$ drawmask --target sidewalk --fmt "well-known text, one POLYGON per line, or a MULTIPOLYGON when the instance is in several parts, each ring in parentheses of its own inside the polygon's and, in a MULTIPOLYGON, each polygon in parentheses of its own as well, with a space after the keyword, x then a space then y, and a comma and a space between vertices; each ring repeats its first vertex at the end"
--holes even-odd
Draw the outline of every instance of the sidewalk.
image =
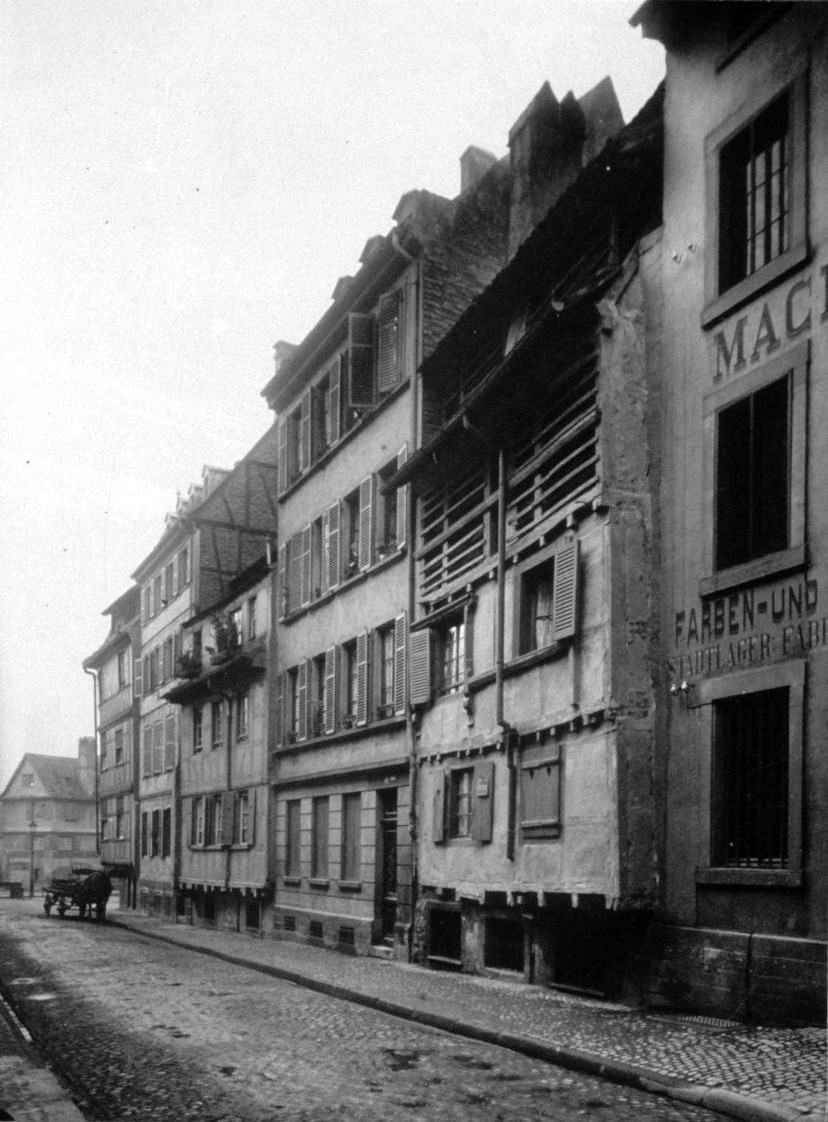
POLYGON ((702 1017, 643 1015, 620 1005, 570 996, 512 981, 433 971, 376 958, 359 957, 282 940, 257 939, 236 933, 177 924, 129 912, 111 912, 110 921, 146 936, 161 939, 358 1003, 452 1032, 507 1047, 551 1062, 714 1110, 746 1122, 826 1122, 826 1032, 820 1028, 790 1029, 749 1026, 702 1017))
POLYGON ((0 1119, 12 1119, 16 1122, 83 1122, 84 1116, 72 1102, 67 1091, 52 1073, 40 1060, 32 1047, 27 1033, 5 1001, 0 996, 0 1119))

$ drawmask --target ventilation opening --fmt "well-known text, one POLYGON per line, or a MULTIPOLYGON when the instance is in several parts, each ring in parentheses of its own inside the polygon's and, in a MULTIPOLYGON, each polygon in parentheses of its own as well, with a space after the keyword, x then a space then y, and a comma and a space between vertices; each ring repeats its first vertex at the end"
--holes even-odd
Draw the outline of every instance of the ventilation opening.
POLYGON ((509 970, 522 973, 524 968, 524 936, 523 927, 520 921, 508 918, 490 917, 486 921, 485 948, 485 965, 492 968, 509 970))
POLYGON ((446 909, 435 907, 430 909, 428 939, 428 963, 436 968, 459 969, 461 965, 461 915, 459 909, 446 909))
POLYGON ((351 926, 340 926, 338 933, 338 943, 343 946, 350 947, 355 946, 355 928, 351 926))
POLYGON ((308 933, 311 938, 317 938, 321 939, 323 936, 323 926, 322 921, 316 920, 311 920, 309 923, 308 933))
POLYGON ((289 915, 285 915, 282 922, 283 928, 286 931, 295 932, 296 928, 296 920, 295 916, 289 915))

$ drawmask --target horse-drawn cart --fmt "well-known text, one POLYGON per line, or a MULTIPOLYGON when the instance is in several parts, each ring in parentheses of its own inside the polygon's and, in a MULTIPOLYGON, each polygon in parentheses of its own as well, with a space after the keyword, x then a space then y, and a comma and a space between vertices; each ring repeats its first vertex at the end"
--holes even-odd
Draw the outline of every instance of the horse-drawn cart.
POLYGON ((108 875, 103 869, 74 865, 69 868, 56 870, 44 897, 44 910, 48 917, 53 907, 57 908, 58 914, 62 919, 69 908, 77 907, 79 918, 96 918, 103 921, 106 914, 106 906, 112 890, 112 884, 108 875))

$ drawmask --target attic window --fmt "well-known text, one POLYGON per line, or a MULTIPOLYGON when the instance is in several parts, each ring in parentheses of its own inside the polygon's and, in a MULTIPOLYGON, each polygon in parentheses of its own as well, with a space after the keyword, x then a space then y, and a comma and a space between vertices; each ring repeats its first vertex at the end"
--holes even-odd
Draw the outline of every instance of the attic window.
POLYGON ((34 787, 34 777, 32 773, 23 773, 21 777, 22 785, 25 787, 34 787))

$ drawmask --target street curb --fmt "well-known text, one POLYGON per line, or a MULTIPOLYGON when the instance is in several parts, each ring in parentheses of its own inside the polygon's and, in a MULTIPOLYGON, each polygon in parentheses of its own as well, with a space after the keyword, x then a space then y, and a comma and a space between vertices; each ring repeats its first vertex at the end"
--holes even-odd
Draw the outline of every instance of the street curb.
POLYGON ((216 949, 194 945, 157 931, 146 930, 108 916, 113 925, 162 942, 196 952, 277 978, 323 994, 447 1032, 501 1047, 569 1069, 678 1101, 702 1107, 747 1122, 825 1122, 824 1116, 817 1116, 724 1089, 712 1088, 581 1050, 546 1044, 513 1033, 498 1031, 354 990, 282 967, 263 964, 216 949))

